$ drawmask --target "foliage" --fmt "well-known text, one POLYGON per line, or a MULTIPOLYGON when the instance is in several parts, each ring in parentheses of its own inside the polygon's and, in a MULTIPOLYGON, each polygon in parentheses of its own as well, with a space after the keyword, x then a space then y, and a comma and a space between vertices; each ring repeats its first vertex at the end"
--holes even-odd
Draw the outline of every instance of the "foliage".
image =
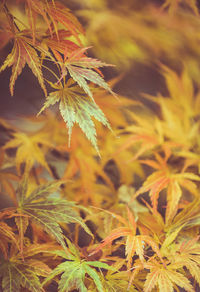
POLYGON ((58 291, 70 291, 74 287, 78 288, 81 291, 88 291, 84 284, 85 278, 85 274, 88 274, 93 280, 98 290, 102 292, 103 288, 100 278, 98 274, 94 268, 103 268, 108 270, 112 270, 114 269, 107 264, 99 261, 86 261, 80 257, 79 251, 76 248, 68 239, 67 242, 69 248, 69 252, 67 253, 64 251, 53 251, 53 254, 60 256, 66 260, 57 266, 47 278, 43 284, 44 284, 60 273, 63 273, 59 282, 58 291))
POLYGON ((37 115, 27 115, 11 119, 0 118, 1 141, 0 146, 0 188, 1 202, 7 201, 0 210, 0 283, 3 292, 27 291, 62 292, 69 291, 110 292, 132 291, 147 292, 200 291, 200 198, 199 194, 200 182, 200 97, 199 74, 199 7, 194 0, 137 1, 75 0, 67 3, 73 10, 66 7, 65 1, 43 0, 2 0, 0 6, 0 24, 1 72, 11 66, 10 93, 14 96, 14 88, 20 74, 23 80, 26 64, 37 79, 45 95, 45 102, 37 115), (141 90, 139 98, 133 93, 128 97, 119 93, 126 91, 127 81, 131 79, 126 70, 137 63, 148 66, 159 76, 162 86, 156 85, 155 93, 141 90), (117 76, 106 82, 101 72, 108 66, 105 72, 117 76), (75 14, 83 20, 85 32, 75 14), (115 63, 116 67, 105 62, 115 63), (125 73, 118 76, 118 71, 125 73), (93 56, 101 57, 102 61, 93 56), (59 111, 55 106, 58 102, 59 111))

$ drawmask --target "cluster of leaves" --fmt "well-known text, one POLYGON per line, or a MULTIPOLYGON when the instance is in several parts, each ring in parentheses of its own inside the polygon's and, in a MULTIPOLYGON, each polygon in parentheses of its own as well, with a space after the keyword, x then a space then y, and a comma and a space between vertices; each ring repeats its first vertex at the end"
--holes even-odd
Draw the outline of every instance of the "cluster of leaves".
MULTIPOLYGON (((183 289, 190 292, 198 291, 200 287, 200 198, 199 194, 200 184, 200 141, 199 137, 200 123, 200 88, 193 75, 189 64, 193 56, 177 67, 175 61, 173 69, 159 62, 158 67, 166 86, 165 93, 155 95, 141 94, 140 101, 119 95, 116 99, 112 90, 121 78, 115 78, 106 84, 98 68, 107 64, 87 56, 86 49, 82 44, 83 29, 74 15, 62 4, 56 1, 36 0, 5 1, 1 3, 0 37, 2 41, 2 49, 10 42, 13 46, 1 67, 1 71, 12 66, 10 89, 12 95, 16 79, 27 64, 37 78, 46 96, 46 100, 38 116, 25 116, 16 122, 0 119, 1 142, 0 153, 0 185, 1 197, 9 197, 9 206, 0 210, 0 281, 3 292, 28 291, 52 291, 111 292, 118 291, 171 292, 183 289), (49 70, 56 79, 55 83, 43 77, 43 70, 49 70), (59 102, 60 116, 46 108, 59 102), (53 92, 47 93, 46 82, 53 88, 53 92), (98 134, 98 147, 97 145, 96 130, 98 134), (23 14, 23 22, 19 16, 23 14)), ((151 35, 154 30, 157 41, 167 21, 182 39, 183 35, 178 30, 179 23, 172 17, 178 17, 184 24, 185 14, 191 18, 187 28, 194 33, 199 21, 198 9, 193 1, 164 1, 161 7, 142 7, 136 0, 131 2, 135 8, 135 24, 134 33, 141 28, 137 35, 138 50, 143 54, 160 58, 164 46, 166 55, 173 60, 177 43, 167 44, 149 50, 151 35), (148 18, 152 20, 157 15, 153 25, 149 25, 148 18)), ((81 2, 91 9, 107 8, 105 2, 100 1, 81 2)), ((130 5, 128 0, 117 8, 123 10, 130 5)), ((193 40, 193 47, 198 39, 193 40)))
POLYGON ((62 116, 68 128, 69 138, 69 144, 74 123, 78 123, 83 131, 96 149, 98 151, 96 139, 96 131, 91 117, 94 117, 108 127, 110 127, 109 123, 101 110, 94 101, 92 90, 86 81, 89 81, 113 93, 108 85, 104 80, 101 73, 97 68, 108 65, 100 61, 86 56, 86 50, 89 48, 84 48, 80 36, 83 30, 77 19, 65 6, 58 2, 53 1, 22 1, 21 13, 25 13, 22 17, 26 19, 22 22, 15 14, 16 0, 14 10, 12 4, 4 0, 0 8, 0 15, 2 20, 0 24, 0 29, 3 46, 6 46, 7 42, 12 42, 13 46, 10 52, 0 68, 0 72, 4 70, 8 67, 12 67, 12 71, 10 79, 10 91, 12 96, 14 93, 14 87, 16 80, 27 63, 33 73, 37 78, 42 89, 46 97, 46 101, 40 113, 46 108, 59 102, 59 108, 62 116), (43 67, 52 72, 55 82, 47 81, 55 90, 48 95, 45 83, 45 79, 42 72, 43 67), (58 72, 57 74, 45 65, 45 61, 53 63, 58 72), (85 101, 81 98, 84 94, 88 96, 85 101), (36 21, 40 17, 41 23, 36 21))

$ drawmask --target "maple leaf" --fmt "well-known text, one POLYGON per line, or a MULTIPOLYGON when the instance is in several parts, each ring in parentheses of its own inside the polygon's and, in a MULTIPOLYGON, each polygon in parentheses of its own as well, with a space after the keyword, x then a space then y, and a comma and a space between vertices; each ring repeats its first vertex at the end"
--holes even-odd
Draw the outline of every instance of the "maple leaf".
POLYGON ((180 268, 181 266, 186 267, 186 268, 197 282, 200 286, 200 261, 199 263, 200 255, 200 244, 198 243, 199 237, 200 236, 197 237, 192 239, 188 241, 186 240, 181 243, 178 247, 174 256, 174 265, 176 265, 180 268))
POLYGON ((25 163, 25 173, 28 173, 34 165, 36 161, 37 162, 43 166, 45 168, 51 173, 51 171, 47 162, 46 163, 45 154, 48 150, 43 147, 41 147, 41 145, 49 147, 53 147, 52 143, 48 141, 48 135, 39 131, 39 132, 28 134, 22 132, 18 132, 13 134, 13 138, 4 145, 4 149, 13 148, 17 147, 16 158, 16 167, 19 174, 21 173, 20 166, 21 168, 22 163, 25 163))
MULTIPOLYGON (((199 261, 200 255, 200 251, 199 236, 196 237, 188 240, 183 237, 179 236, 179 242, 177 243, 173 243, 172 245, 172 239, 170 243, 170 240, 167 249, 166 248, 166 244, 164 243, 165 246, 161 246, 164 247, 165 257, 167 257, 171 263, 171 267, 172 267, 181 271, 189 278, 188 271, 192 277, 196 280, 199 285, 200 283, 200 266, 199 261)), ((173 236, 173 233, 176 233, 180 231, 181 227, 178 228, 178 229, 173 232, 172 235, 174 239, 177 234, 173 236)), ((165 241, 167 241, 169 237, 167 237, 165 241)))
POLYGON ((184 172, 177 173, 172 170, 167 162, 169 158, 170 152, 168 154, 166 153, 164 159, 157 153, 155 153, 155 160, 150 160, 148 159, 144 160, 140 160, 140 162, 145 164, 157 170, 149 175, 146 179, 143 184, 134 195, 133 199, 142 193, 148 192, 149 190, 149 195, 151 199, 154 210, 157 208, 158 202, 158 198, 162 190, 167 189, 167 206, 165 219, 167 224, 169 224, 175 215, 178 209, 178 204, 182 195, 182 190, 180 186, 185 187, 185 184, 189 183, 193 180, 198 181, 200 180, 199 176, 192 173, 184 172))
POLYGON ((73 244, 67 239, 67 243, 69 248, 69 253, 64 251, 53 251, 52 254, 62 257, 65 261, 58 265, 52 272, 45 280, 42 285, 44 285, 53 278, 57 275, 62 273, 61 279, 59 281, 58 291, 61 292, 70 291, 71 289, 76 287, 79 291, 84 292, 88 291, 85 285, 85 279, 87 274, 94 282, 96 287, 99 292, 104 292, 101 280, 99 275, 95 268, 101 269, 111 270, 115 270, 107 264, 99 261, 90 261, 82 260, 80 256, 79 252, 73 244))
POLYGON ((20 287, 21 286, 28 289, 33 292, 41 292, 43 291, 38 277, 37 276, 33 271, 32 267, 28 268, 25 265, 21 264, 15 264, 8 262, 6 262, 2 264, 2 270, 4 271, 0 271, 2 278, 2 286, 3 292, 15 291, 19 291, 20 287))
POLYGON ((23 260, 19 255, 16 250, 16 249, 12 244, 8 258, 1 261, 0 274, 1 279, 2 277, 2 286, 3 292, 20 291, 20 288, 26 288, 32 292, 40 292, 44 291, 40 282, 40 276, 45 277, 50 274, 51 270, 47 265, 38 259, 38 255, 45 251, 51 250, 52 246, 48 244, 42 244, 38 245, 31 245, 24 250, 24 255, 23 260))
POLYGON ((116 152, 116 155, 121 152, 127 149, 130 149, 131 146, 135 146, 134 151, 135 153, 129 161, 131 162, 137 159, 142 155, 148 153, 147 151, 152 150, 159 145, 164 145, 164 135, 161 123, 159 119, 154 115, 146 108, 143 105, 141 108, 141 113, 137 114, 133 112, 130 112, 130 117, 133 121, 131 125, 126 127, 123 130, 119 131, 118 136, 123 135, 124 132, 129 133, 128 137, 125 142, 121 144, 119 148, 116 152))
POLYGON ((84 55, 85 51, 89 48, 81 48, 72 52, 69 56, 64 59, 64 67, 61 63, 62 72, 61 80, 66 74, 67 76, 67 71, 68 71, 70 75, 78 84, 93 101, 93 95, 88 84, 86 80, 90 81, 95 84, 105 89, 111 93, 111 94, 115 95, 114 93, 109 86, 99 74, 93 70, 91 69, 96 69, 100 67, 107 66, 112 66, 112 65, 104 63, 98 60, 93 58, 87 57, 84 55))
MULTIPOLYGON (((28 216, 28 219, 33 221, 43 227, 46 232, 51 235, 65 248, 65 244, 62 231, 60 225, 59 227, 59 222, 68 223, 79 223, 91 236, 91 233, 80 217, 78 213, 74 209, 75 203, 60 199, 52 199, 48 198, 49 194, 58 189, 58 188, 64 181, 53 181, 43 185, 39 186, 30 193, 27 194, 28 190, 27 181, 26 177, 19 186, 17 193, 18 203, 17 213, 24 217, 28 216)), ((28 225, 27 219, 21 218, 16 221, 21 237, 21 242, 23 239, 23 235, 28 225)))
POLYGON ((136 235, 136 232, 137 226, 133 215, 127 206, 128 218, 128 222, 126 219, 119 215, 117 215, 109 211, 106 211, 109 213, 122 223, 124 226, 112 230, 112 231, 95 250, 91 254, 91 255, 102 249, 105 246, 111 243, 116 239, 122 237, 126 237, 125 246, 125 248, 126 258, 128 262, 127 265, 129 269, 131 267, 132 259, 135 253, 139 256, 141 262, 145 262, 144 255, 144 250, 145 244, 148 244, 160 258, 162 258, 158 247, 156 242, 150 236, 146 235, 136 235))
POLYGON ((1 72, 7 68, 12 66, 12 72, 10 80, 10 91, 12 96, 14 93, 14 88, 15 82, 18 77, 27 63, 33 73, 37 78, 46 96, 47 94, 46 88, 45 86, 41 68, 41 63, 37 52, 35 48, 33 47, 31 42, 29 38, 28 39, 29 32, 25 30, 26 31, 20 31, 15 33, 14 38, 14 45, 12 50, 10 54, 8 55, 0 69, 0 73, 1 72))
POLYGON ((96 118, 99 121, 104 125, 110 128, 110 126, 106 118, 100 108, 84 94, 84 92, 79 86, 74 84, 72 79, 69 79, 67 83, 64 87, 57 85, 57 91, 51 92, 48 97, 44 105, 38 114, 40 114, 43 110, 51 105, 53 105, 57 102, 59 102, 59 108, 62 116, 68 128, 68 134, 69 136, 68 145, 70 145, 71 134, 74 123, 78 123, 80 127, 97 151, 98 153, 98 148, 97 143, 95 126, 93 120, 92 122, 92 117, 96 118))
POLYGON ((73 41, 64 39, 67 37, 74 36, 81 46, 79 34, 83 32, 82 26, 74 15, 70 13, 70 10, 59 2, 47 3, 39 0, 34 1, 30 0, 24 0, 25 4, 25 11, 29 21, 30 31, 25 24, 26 29, 20 29, 16 23, 17 19, 14 14, 10 12, 5 4, 3 4, 5 15, 6 15, 9 28, 7 28, 8 33, 14 41, 14 45, 12 51, 7 57, 0 69, 0 72, 12 66, 12 72, 10 80, 10 89, 11 95, 13 95, 15 82, 17 78, 22 71, 25 65, 28 64, 33 73, 37 78, 46 96, 47 93, 42 72, 42 61, 41 63, 42 56, 39 56, 39 51, 43 56, 47 56, 54 62, 56 62, 48 48, 52 49, 55 56, 59 55, 56 50, 63 54, 69 49, 69 52, 73 51, 79 48, 73 41), (46 37, 36 30, 36 20, 38 15, 42 16, 48 27, 51 37, 51 41, 48 36, 46 37), (65 26, 65 30, 58 29, 58 22, 65 26), (47 38, 47 41, 41 42, 40 39, 44 39, 47 38), (59 37, 61 37, 61 42, 59 38, 59 37))
POLYGON ((195 291, 189 281, 184 275, 179 272, 176 271, 170 264, 166 267, 155 262, 154 264, 148 264, 147 263, 146 268, 150 269, 150 271, 147 276, 146 279, 144 286, 144 292, 151 292, 155 286, 158 286, 160 292, 173 292, 174 290, 174 285, 176 288, 176 285, 184 289, 189 292, 193 292, 195 291))

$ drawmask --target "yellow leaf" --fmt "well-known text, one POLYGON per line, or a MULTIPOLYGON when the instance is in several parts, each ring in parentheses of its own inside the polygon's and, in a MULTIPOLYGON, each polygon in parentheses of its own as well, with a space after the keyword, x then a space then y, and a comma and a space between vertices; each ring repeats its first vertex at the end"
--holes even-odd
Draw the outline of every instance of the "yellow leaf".
POLYGON ((21 173, 21 167, 22 163, 25 163, 25 173, 29 172, 36 162, 40 164, 44 167, 51 173, 51 171, 48 164, 45 159, 45 155, 47 151, 47 149, 45 148, 41 148, 43 147, 39 145, 44 145, 50 147, 54 146, 49 142, 48 143, 47 135, 44 133, 36 133, 29 135, 22 133, 18 132, 20 133, 14 133, 13 135, 13 139, 12 139, 5 144, 4 149, 13 148, 17 148, 16 157, 16 167, 19 174, 21 173))

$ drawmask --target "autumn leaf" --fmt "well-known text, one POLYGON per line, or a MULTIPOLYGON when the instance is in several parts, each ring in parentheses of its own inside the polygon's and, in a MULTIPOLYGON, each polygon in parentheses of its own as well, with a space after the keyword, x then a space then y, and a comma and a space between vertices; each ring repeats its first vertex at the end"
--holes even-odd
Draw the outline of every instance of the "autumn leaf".
POLYGON ((58 28, 58 24, 62 24, 64 27, 66 31, 70 31, 72 35, 74 35, 79 43, 81 43, 79 36, 79 34, 84 32, 82 27, 78 20, 77 19, 74 14, 72 14, 68 8, 57 1, 48 2, 44 2, 39 0, 25 0, 25 2, 26 12, 29 18, 29 22, 31 29, 33 33, 33 41, 35 41, 36 29, 36 19, 38 15, 42 17, 48 28, 50 32, 51 36, 53 36, 53 31, 55 30, 57 37, 58 41, 59 39, 58 28))
POLYGON ((130 112, 130 118, 132 119, 132 123, 123 129, 118 133, 119 136, 125 133, 129 133, 127 138, 124 143, 121 144, 116 152, 116 155, 121 152, 126 151, 124 150, 133 148, 133 154, 131 159, 129 159, 130 162, 134 161, 140 157, 140 156, 145 155, 149 151, 153 151, 155 147, 159 146, 164 144, 164 138, 162 126, 160 120, 152 114, 149 110, 142 106, 140 115, 133 113, 135 112, 130 112))
POLYGON ((44 105, 40 111, 39 114, 45 109, 51 105, 53 105, 59 101, 59 108, 62 116, 68 128, 68 134, 69 136, 68 145, 70 145, 70 142, 73 125, 76 123, 78 123, 80 127, 97 151, 98 153, 98 150, 95 127, 92 118, 93 117, 109 128, 111 128, 106 118, 100 108, 91 100, 86 96, 83 91, 79 86, 74 84, 72 79, 69 79, 65 86, 57 85, 57 91, 51 92, 48 97, 44 105))
MULTIPOLYGON (((62 62, 62 58, 60 54, 64 55, 67 52, 69 54, 78 49, 79 47, 76 43, 69 39, 72 35, 70 32, 62 29, 61 31, 61 29, 56 32, 54 32, 51 34, 51 38, 49 38, 47 37, 42 40, 41 47, 46 49, 47 52, 49 49, 53 52, 55 59, 60 62, 61 60, 62 62), (58 40, 59 38, 59 42, 58 40)), ((47 31, 47 35, 48 37, 48 33, 47 31)))
POLYGON ((46 163, 45 155, 47 151, 48 148, 53 147, 52 143, 48 141, 48 135, 45 133, 39 131, 39 132, 28 134, 21 132, 17 132, 13 134, 13 138, 4 145, 4 149, 15 148, 17 148, 15 162, 16 160, 16 167, 19 174, 21 173, 21 167, 22 163, 25 163, 25 173, 29 172, 36 162, 40 164, 45 168, 51 173, 51 171, 47 162, 46 163), (47 149, 43 147, 42 146, 42 145, 48 147, 47 149))
POLYGON ((38 53, 34 47, 32 45, 28 37, 29 32, 25 31, 24 32, 20 31, 22 32, 17 32, 15 35, 13 48, 10 54, 8 55, 0 69, 0 73, 1 72, 7 68, 12 66, 12 72, 10 80, 10 91, 12 96, 14 93, 14 88, 15 82, 18 77, 27 63, 33 73, 37 78, 46 96, 48 94, 47 93, 41 68, 41 63, 39 58, 38 53))
MULTIPOLYGON (((200 177, 192 173, 181 171, 178 173, 170 168, 170 163, 167 162, 171 154, 170 155, 170 151, 164 158, 157 153, 155 153, 155 160, 146 159, 144 160, 140 160, 140 162, 145 164, 157 170, 153 172, 153 173, 149 175, 143 183, 143 184, 136 192, 133 196, 133 199, 143 193, 148 192, 152 202, 153 207, 156 211, 158 204, 158 199, 161 192, 165 189, 167 189, 167 201, 166 216, 165 214, 166 220, 166 224, 169 224, 176 214, 178 208, 178 204, 182 196, 182 188, 193 180, 195 181, 199 181, 200 177)), ((192 194, 192 187, 191 192, 192 194)))
MULTIPOLYGON (((168 241, 169 245, 168 244, 168 248, 165 243, 162 247, 162 250, 164 247, 165 257, 167 257, 171 263, 171 267, 172 267, 179 270, 180 271, 182 270, 183 275, 191 279, 191 275, 195 281, 199 284, 200 284, 200 270, 199 257, 200 253, 199 236, 190 239, 186 239, 182 238, 179 234, 179 237, 177 241, 172 244, 172 242, 168 241)), ((181 227, 179 227, 178 232, 180 231, 181 227)), ((177 233, 175 230, 172 234, 173 236, 173 233, 177 233)), ((167 241, 169 237, 167 237, 165 241, 167 241)))
POLYGON ((96 59, 84 56, 84 54, 87 49, 88 48, 81 48, 71 53, 71 55, 65 60, 64 65, 66 67, 62 67, 63 72, 62 77, 63 77, 67 74, 66 70, 66 68, 70 75, 78 84, 93 101, 93 95, 88 84, 87 85, 87 80, 105 89, 114 95, 114 94, 110 87, 109 86, 99 74, 93 70, 91 69, 96 69, 100 67, 107 66, 112 66, 112 65, 104 63, 96 59))
POLYGON ((62 24, 66 30, 70 31, 77 41, 81 44, 81 41, 79 37, 80 34, 84 34, 84 30, 82 26, 74 14, 69 11, 71 10, 61 3, 57 1, 53 1, 52 3, 46 3, 44 9, 49 18, 52 23, 55 30, 56 32, 58 29, 58 23, 62 24))
POLYGON ((62 251, 53 251, 52 253, 55 255, 61 256, 65 261, 58 265, 52 272, 45 280, 42 285, 44 285, 56 276, 62 273, 61 279, 59 281, 58 291, 61 292, 70 291, 71 289, 76 287, 79 291, 84 292, 88 291, 85 285, 85 278, 89 276, 94 282, 96 287, 99 292, 104 292, 101 280, 96 268, 99 269, 114 270, 112 267, 105 263, 98 261, 90 261, 82 260, 80 256, 79 252, 75 246, 67 239, 67 243, 69 248, 69 253, 62 251))
POLYGON ((155 264, 154 266, 153 264, 149 266, 145 267, 150 269, 150 271, 147 276, 146 279, 144 286, 144 292, 151 292, 155 286, 158 286, 159 290, 159 292, 173 292, 174 290, 174 286, 176 285, 184 289, 189 292, 193 292, 195 291, 187 278, 182 274, 174 269, 172 264, 172 268, 169 264, 166 268, 161 265, 155 264))
POLYGON ((91 254, 93 254, 100 250, 105 246, 111 243, 116 239, 122 237, 126 237, 126 240, 124 244, 125 246, 125 251, 127 262, 127 267, 130 268, 132 263, 132 258, 135 254, 136 253, 139 257, 141 261, 141 262, 145 262, 144 256, 144 252, 145 244, 148 244, 159 257, 161 258, 161 253, 160 255, 159 249, 156 242, 155 243, 154 239, 147 235, 136 235, 137 224, 136 223, 133 215, 127 206, 128 220, 119 215, 117 215, 109 211, 106 211, 109 213, 122 223, 124 226, 113 229, 112 231, 103 241, 91 254))
POLYGON ((169 223, 174 217, 175 216, 178 209, 178 204, 182 195, 182 191, 180 185, 177 180, 174 180, 172 179, 169 184, 168 186, 167 193, 167 205, 165 219, 166 217, 166 223, 169 224, 169 223))
MULTIPOLYGON (((32 193, 27 194, 27 181, 25 178, 19 187, 17 194, 19 207, 17 209, 18 214, 22 216, 28 216, 29 219, 43 227, 46 232, 51 235, 65 248, 65 243, 62 231, 59 222, 72 223, 78 223, 84 228, 87 233, 92 234, 78 214, 74 209, 75 203, 60 199, 52 199, 48 198, 49 194, 57 190, 59 186, 64 182, 62 181, 53 181, 43 185, 39 186, 31 192, 32 193)), ((16 222, 21 236, 21 240, 23 240, 23 235, 26 229, 28 223, 25 219, 21 219, 16 222)))
POLYGON ((0 271, 0 273, 2 277, 2 286, 3 292, 15 291, 19 291, 20 287, 21 286, 28 289, 32 292, 42 292, 41 283, 40 285, 39 278, 35 274, 32 269, 32 267, 28 268, 23 265, 14 264, 10 263, 3 263, 2 267, 2 271, 0 271))
POLYGON ((19 291, 22 287, 27 289, 32 292, 43 292, 42 286, 40 282, 40 276, 45 277, 50 274, 51 270, 48 265, 39 260, 37 256, 46 250, 51 250, 52 246, 47 244, 39 245, 32 245, 28 248, 33 251, 32 254, 32 258, 30 258, 31 253, 29 251, 27 254, 27 247, 24 251, 24 256, 23 260, 19 256, 15 249, 12 245, 8 259, 2 260, 0 270, 0 276, 2 279, 2 286, 3 292, 19 291))
MULTIPOLYGON (((113 269, 109 269, 106 274, 106 276, 103 274, 100 275, 101 280, 103 285, 104 290, 102 291, 109 292, 119 292, 128 290, 130 292, 134 292, 138 291, 133 284, 128 288, 128 285, 129 273, 127 273, 127 271, 121 271, 123 264, 125 264, 125 261, 117 261, 116 259, 116 261, 112 266, 113 269)), ((93 291, 98 291, 96 287, 95 286, 94 281, 89 287, 88 291, 92 292, 93 291)))
POLYGON ((186 268, 192 276, 197 282, 200 286, 200 265, 199 261, 200 251, 200 244, 198 243, 199 237, 197 237, 189 240, 188 241, 186 240, 181 243, 177 249, 174 259, 174 265, 177 265, 180 269, 180 265, 186 268))

